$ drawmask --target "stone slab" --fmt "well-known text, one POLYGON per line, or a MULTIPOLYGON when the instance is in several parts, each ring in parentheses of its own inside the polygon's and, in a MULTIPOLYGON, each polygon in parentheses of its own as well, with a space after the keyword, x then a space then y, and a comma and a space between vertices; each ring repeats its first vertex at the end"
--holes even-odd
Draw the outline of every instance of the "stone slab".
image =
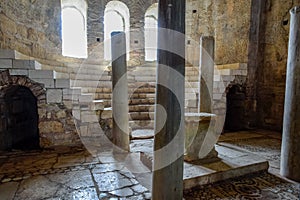
POLYGON ((83 94, 79 96, 79 102, 84 103, 91 103, 93 100, 93 95, 89 94, 83 94))
POLYGON ((29 69, 33 70, 42 68, 41 67, 41 64, 36 61, 32 60, 13 60, 12 65, 13 68, 16 69, 29 69))
POLYGON ((91 109, 94 110, 103 110, 105 105, 104 106, 104 101, 102 100, 94 100, 91 106, 91 109))
POLYGON ((0 49, 0 58, 3 59, 1 58, 6 58, 15 59, 16 57, 15 51, 14 50, 6 49, 0 49))
MULTIPOLYGON (((197 186, 202 185, 213 183, 246 175, 262 171, 267 171, 269 167, 268 162, 264 159, 248 152, 243 151, 239 149, 229 148, 225 146, 216 145, 216 150, 218 151, 220 160, 212 163, 197 165, 191 164, 184 161, 184 189, 190 189, 197 186)), ((141 160, 150 170, 152 167, 153 154, 145 147, 141 149, 140 147, 136 149, 132 143, 131 150, 141 152, 140 157, 141 160), (145 152, 141 151, 145 150, 145 152)), ((151 147, 154 142, 149 142, 147 146, 151 147)), ((144 139, 142 143, 146 143, 144 139)))
POLYGON ((29 78, 47 79, 54 79, 55 77, 55 71, 51 70, 29 70, 29 78))
POLYGON ((7 68, 12 68, 12 60, 10 59, 0 59, 0 68, 4 69, 7 68))
POLYGON ((64 94, 69 95, 74 95, 72 94, 77 95, 81 95, 81 88, 71 88, 69 89, 63 89, 63 94, 66 95, 64 94))
POLYGON ((19 183, 17 182, 7 182, 9 183, 5 183, 1 185, 0 186, 0 199, 4 200, 8 200, 13 199, 18 188, 19 183))
POLYGON ((9 71, 11 76, 12 75, 19 75, 28 76, 29 74, 28 70, 26 69, 10 69, 9 71))
POLYGON ((65 89, 70 88, 70 79, 56 79, 55 82, 55 88, 61 88, 65 89))
POLYGON ((54 79, 48 79, 34 78, 30 78, 33 80, 39 83, 45 84, 44 85, 44 87, 47 88, 55 88, 55 86, 54 79))
POLYGON ((47 103, 61 103, 62 101, 62 90, 60 89, 47 89, 46 95, 47 99, 47 103))

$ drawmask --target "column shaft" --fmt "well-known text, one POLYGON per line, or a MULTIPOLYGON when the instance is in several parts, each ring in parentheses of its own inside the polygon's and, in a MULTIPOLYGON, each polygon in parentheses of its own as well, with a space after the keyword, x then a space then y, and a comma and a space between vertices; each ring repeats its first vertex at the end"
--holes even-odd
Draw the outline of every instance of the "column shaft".
POLYGON ((122 151, 129 152, 129 128, 128 111, 129 113, 128 104, 128 87, 127 76, 126 53, 126 38, 124 32, 113 32, 111 37, 112 65, 112 76, 113 92, 112 99, 113 121, 113 126, 112 130, 113 140, 115 146, 114 150, 118 152, 122 151))
POLYGON ((185 0, 159 0, 158 33, 158 56, 157 83, 155 123, 154 157, 152 197, 153 200, 182 200, 183 196, 183 165, 184 143, 184 91, 185 83, 184 79, 185 73, 185 0))
POLYGON ((300 7, 296 7, 291 10, 290 33, 289 49, 287 69, 286 78, 286 91, 285 100, 284 115, 282 143, 281 156, 281 175, 296 181, 300 182, 300 80, 300 37, 300 7))

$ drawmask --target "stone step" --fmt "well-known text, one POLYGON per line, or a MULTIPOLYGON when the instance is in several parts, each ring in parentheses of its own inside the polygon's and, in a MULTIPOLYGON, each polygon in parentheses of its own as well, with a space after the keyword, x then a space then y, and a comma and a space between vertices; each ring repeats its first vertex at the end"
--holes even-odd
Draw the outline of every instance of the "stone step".
POLYGON ((156 97, 156 94, 154 93, 132 93, 129 97, 129 99, 146 99, 151 98, 151 99, 156 97))
POLYGON ((146 88, 155 88, 156 86, 156 81, 148 82, 142 82, 138 81, 140 82, 128 83, 128 88, 131 89, 146 88))
POLYGON ((81 94, 79 97, 79 103, 92 103, 94 100, 93 95, 91 94, 81 94))
POLYGON ((80 87, 85 88, 83 87, 91 88, 104 87, 108 87, 106 88, 112 87, 112 82, 110 81, 102 81, 88 80, 90 81, 82 80, 71 80, 71 86, 74 87, 80 87))
POLYGON ((103 81, 111 81, 111 76, 106 73, 100 74, 84 74, 79 73, 75 74, 71 74, 69 75, 70 79, 75 80, 84 80, 88 81, 92 80, 103 81))
POLYGON ((25 55, 15 50, 7 49, 0 49, 0 59, 30 59, 30 57, 29 56, 25 56, 25 55))
POLYGON ((110 87, 106 87, 108 88, 102 87, 94 88, 84 87, 86 88, 82 88, 82 92, 85 93, 96 93, 107 94, 111 94, 112 92, 112 88, 110 87))
POLYGON ((132 130, 143 129, 154 129, 154 120, 130 120, 129 122, 129 126, 132 130))
POLYGON ((63 94, 66 95, 81 95, 81 88, 79 87, 75 88, 74 86, 73 88, 65 89, 63 89, 63 94))
POLYGON ((56 72, 72 74, 78 74, 95 75, 108 75, 109 73, 108 71, 107 73, 106 67, 101 66, 99 69, 83 67, 79 68, 70 67, 62 66, 54 66, 42 64, 41 68, 43 69, 50 70, 55 70, 56 72))
POLYGON ((138 82, 144 82, 142 81, 149 82, 155 82, 156 80, 156 76, 148 76, 142 75, 144 76, 137 76, 133 79, 136 80, 138 82))
POLYGON ((55 82, 55 88, 61 88, 66 89, 70 88, 70 79, 56 79, 54 80, 55 82))
POLYGON ((129 93, 154 93, 156 92, 156 88, 154 87, 142 87, 138 88, 138 87, 136 88, 131 88, 127 89, 129 90, 129 93))
POLYGON ((104 101, 102 100, 93 100, 92 104, 91 109, 95 111, 98 110, 104 110, 105 106, 104 101))
POLYGON ((154 104, 150 104, 152 105, 129 105, 129 112, 154 112, 155 107, 154 104))
POLYGON ((0 59, 0 67, 1 69, 5 68, 12 69, 29 69, 27 70, 41 69, 41 64, 34 60, 24 60, 6 59, 0 59))
POLYGON ((130 112, 129 115, 129 119, 132 120, 154 120, 154 112, 130 112))
POLYGON ((52 70, 29 70, 29 78, 34 79, 55 79, 56 77, 56 72, 52 70))
POLYGON ((138 89, 139 88, 155 88, 156 86, 156 82, 135 82, 133 83, 129 83, 128 86, 129 90, 133 89, 134 90, 138 89))
POLYGON ((129 101, 129 105, 150 105, 155 103, 155 98, 149 98, 147 99, 130 99, 129 101))
POLYGON ((100 70, 105 71, 109 69, 107 68, 109 68, 107 64, 93 64, 85 62, 80 62, 82 63, 64 63, 64 67, 72 68, 76 69, 87 70, 100 70))
POLYGON ((110 100, 112 98, 112 94, 110 93, 93 93, 94 100, 95 99, 99 99, 106 100, 106 99, 110 100))

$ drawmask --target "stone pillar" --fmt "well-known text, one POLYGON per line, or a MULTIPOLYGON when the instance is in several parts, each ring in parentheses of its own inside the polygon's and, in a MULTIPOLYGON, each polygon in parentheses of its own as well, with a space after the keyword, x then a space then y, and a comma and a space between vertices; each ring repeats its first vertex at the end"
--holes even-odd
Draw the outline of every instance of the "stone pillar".
POLYGON ((199 114, 200 112, 211 113, 212 111, 213 97, 213 93, 214 71, 214 38, 210 36, 202 36, 200 40, 200 60, 199 81, 199 99, 198 110, 199 114))
POLYGON ((154 157, 152 196, 152 200, 182 200, 183 196, 183 165, 184 143, 184 93, 185 83, 184 79, 185 73, 185 0, 159 0, 158 31, 158 58, 157 83, 155 122, 154 157))
POLYGON ((124 32, 113 32, 111 35, 111 41, 112 63, 112 82, 113 88, 112 99, 113 121, 112 136, 113 134, 113 142, 115 146, 115 152, 129 152, 129 122, 128 115, 129 111, 128 106, 128 87, 127 76, 126 53, 126 38, 124 32))
POLYGON ((290 33, 288 59, 286 78, 286 84, 285 105, 284 110, 283 133, 282 139, 281 160, 281 167, 280 172, 282 176, 286 177, 295 181, 300 182, 300 91, 300 81, 299 83, 300 75, 300 50, 299 52, 300 44, 300 7, 295 7, 290 11, 291 15, 290 28, 290 33))

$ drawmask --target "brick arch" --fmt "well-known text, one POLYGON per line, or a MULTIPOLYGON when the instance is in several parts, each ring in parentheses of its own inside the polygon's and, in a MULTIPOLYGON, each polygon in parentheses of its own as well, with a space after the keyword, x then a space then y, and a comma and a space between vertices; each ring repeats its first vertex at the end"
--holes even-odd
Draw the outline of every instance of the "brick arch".
POLYGON ((43 84, 38 83, 25 76, 14 76, 10 75, 9 71, 7 70, 0 72, 0 93, 1 93, 12 86, 23 86, 28 88, 37 99, 38 104, 45 103, 46 101, 46 90, 43 86, 43 84))
MULTIPOLYGON (((123 3, 128 7, 130 16, 130 31, 132 31, 130 38, 130 49, 140 49, 131 53, 130 59, 139 58, 139 62, 144 63, 144 33, 143 35, 144 29, 144 16, 147 9, 153 4, 158 2, 158 0, 117 0, 123 3), (140 41, 137 45, 135 40, 140 41)), ((108 2, 112 1, 114 0, 104 0, 99 3, 95 0, 89 0, 88 3, 88 24, 95 24, 95 26, 88 26, 88 35, 89 52, 91 52, 93 48, 97 48, 99 42, 104 42, 104 16, 105 8, 108 2), (95 36, 97 39, 97 43, 95 43, 95 36)), ((104 60, 104 53, 102 53, 98 57, 104 60)), ((104 47, 100 45, 100 52, 104 51, 104 47)))

